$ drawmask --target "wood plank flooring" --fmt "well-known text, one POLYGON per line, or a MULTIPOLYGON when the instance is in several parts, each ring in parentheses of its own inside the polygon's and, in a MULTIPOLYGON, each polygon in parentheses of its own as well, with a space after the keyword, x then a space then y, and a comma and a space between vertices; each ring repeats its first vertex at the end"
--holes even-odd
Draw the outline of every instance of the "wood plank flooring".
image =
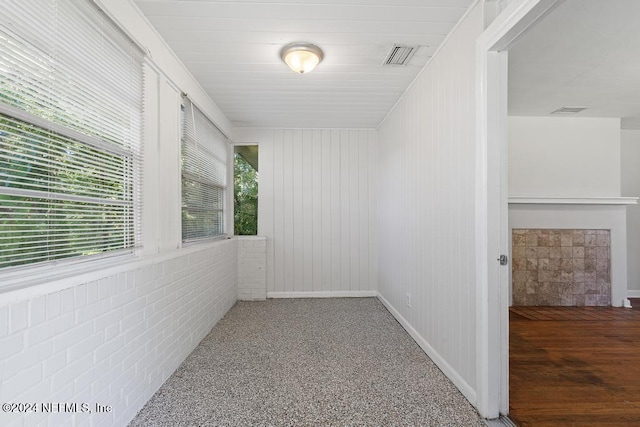
POLYGON ((510 418, 522 427, 540 426, 640 426, 640 311, 617 308, 566 307, 512 307, 510 313, 510 418))

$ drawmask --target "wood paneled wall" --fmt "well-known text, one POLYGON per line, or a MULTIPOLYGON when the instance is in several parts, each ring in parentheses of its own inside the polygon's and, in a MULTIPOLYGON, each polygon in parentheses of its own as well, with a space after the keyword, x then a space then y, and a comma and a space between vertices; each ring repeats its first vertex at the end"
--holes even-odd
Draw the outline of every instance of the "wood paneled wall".
POLYGON ((259 143, 259 234, 267 237, 267 290, 270 295, 295 292, 325 292, 358 293, 377 290, 376 202, 378 198, 376 130, 296 129, 237 129, 235 141, 242 143, 259 143))
POLYGON ((475 404, 476 364, 476 324, 474 231, 475 137, 475 41, 482 30, 482 8, 477 6, 466 17, 379 128, 379 193, 384 196, 379 203, 378 237, 379 241, 379 293, 392 312, 471 402, 475 404))

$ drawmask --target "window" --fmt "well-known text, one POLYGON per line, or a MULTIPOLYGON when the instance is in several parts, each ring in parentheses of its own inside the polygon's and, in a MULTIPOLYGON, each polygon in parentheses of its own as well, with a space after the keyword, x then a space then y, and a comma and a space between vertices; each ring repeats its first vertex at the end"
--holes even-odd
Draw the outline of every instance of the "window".
POLYGON ((140 243, 140 212, 142 76, 142 53, 93 3, 86 0, 22 0, 0 2, 0 268, 48 262, 75 257, 131 252, 140 243))
POLYGON ((224 233, 224 202, 226 187, 227 139, 205 115, 186 97, 184 96, 182 136, 182 237, 184 242, 219 236, 224 233))
POLYGON ((239 235, 257 235, 258 205, 258 145, 239 145, 234 148, 234 234, 239 235))

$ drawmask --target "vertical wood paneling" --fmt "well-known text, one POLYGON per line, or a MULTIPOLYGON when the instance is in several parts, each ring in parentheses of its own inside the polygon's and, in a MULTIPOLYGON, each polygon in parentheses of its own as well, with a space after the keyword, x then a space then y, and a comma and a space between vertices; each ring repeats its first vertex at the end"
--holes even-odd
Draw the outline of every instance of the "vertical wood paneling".
POLYGON ((341 248, 341 241, 344 236, 341 227, 341 184, 341 150, 340 131, 332 129, 330 139, 330 156, 329 171, 331 178, 330 204, 331 208, 331 225, 329 231, 331 235, 330 249, 331 255, 331 273, 330 290, 336 291, 341 289, 342 276, 341 275, 341 263, 342 259, 341 248))
MULTIPOLYGON (((276 191, 276 189, 283 189, 285 180, 284 151, 284 137, 282 131, 276 131, 273 138, 273 149, 274 153, 273 162, 274 183, 272 197, 274 201, 274 214, 273 218, 274 226, 274 231, 272 237, 274 247, 273 263, 274 275, 274 283, 268 285, 268 290, 281 292, 285 290, 284 285, 285 280, 284 276, 285 264, 284 236, 285 222, 285 217, 284 213, 285 201, 284 191, 276 191)), ((268 230, 259 230, 260 233, 264 233, 268 237, 268 230)), ((263 197, 259 197, 259 205, 262 203, 263 197)), ((264 168, 271 167, 265 163, 264 168)), ((265 193, 259 190, 259 194, 265 193)), ((269 257, 269 252, 266 257, 269 257)))
POLYGON ((312 178, 311 182, 313 194, 311 210, 312 240, 311 266, 312 272, 312 280, 311 291, 318 291, 322 289, 322 278, 321 274, 323 267, 324 260, 322 256, 322 239, 323 235, 322 230, 323 223, 322 218, 323 207, 322 180, 322 132, 313 132, 312 136, 311 147, 312 178), (317 260, 317 262, 312 261, 317 260))
POLYGON ((302 232, 303 248, 303 266, 302 287, 304 291, 311 291, 313 287, 313 200, 315 196, 313 185, 313 160, 312 155, 313 131, 304 129, 302 141, 302 172, 302 212, 303 228, 302 232))
MULTIPOLYGON (((272 166, 274 163, 274 151, 273 132, 270 132, 269 137, 260 144, 258 160, 259 164, 259 172, 258 179, 259 191, 272 195, 276 176, 276 169, 272 166)), ((276 201, 276 197, 264 199, 259 201, 258 227, 265 234, 274 235, 276 225, 275 221, 276 201)), ((268 239, 266 243, 267 245, 266 269, 267 285, 267 291, 273 291, 273 285, 275 280, 274 273, 274 258, 275 248, 273 239, 268 239)), ((281 200, 279 200, 280 205, 281 207, 281 200)))
POLYGON ((350 160, 349 167, 350 180, 349 191, 349 218, 350 230, 349 247, 350 285, 350 289, 359 290, 359 284, 360 262, 359 256, 360 224, 359 206, 360 202, 359 185, 359 171, 362 167, 361 163, 361 154, 359 151, 359 143, 357 131, 350 131, 348 147, 350 160))
POLYGON ((284 206, 283 215, 284 219, 282 236, 284 252, 283 256, 284 272, 284 276, 283 291, 294 291, 295 270, 294 272, 295 258, 294 246, 295 242, 294 237, 295 228, 294 219, 295 213, 294 206, 294 184, 295 178, 293 133, 286 131, 283 134, 283 170, 284 174, 282 192, 284 199, 284 206))
POLYGON ((340 249, 341 257, 341 283, 340 290, 348 290, 350 287, 351 276, 350 275, 351 268, 350 257, 351 230, 352 226, 350 213, 351 209, 351 183, 352 179, 351 174, 351 156, 349 132, 340 132, 340 178, 341 182, 340 189, 340 219, 341 241, 340 249))
POLYGON ((304 221, 303 202, 303 142, 302 137, 304 133, 300 130, 294 130, 291 134, 291 139, 293 155, 293 200, 293 248, 291 254, 291 261, 294 271, 293 282, 287 286, 287 290, 304 289, 304 252, 303 225, 304 221))
POLYGON ((475 323, 474 190, 475 148, 474 144, 475 118, 474 114, 475 40, 482 30, 481 7, 476 7, 465 19, 380 127, 378 137, 379 194, 385 199, 378 202, 379 293, 421 337, 434 360, 472 402, 475 398, 476 368, 475 323), (411 308, 406 303, 407 293, 411 295, 411 308))
POLYGON ((377 244, 378 238, 378 221, 377 223, 378 213, 377 209, 379 188, 378 181, 378 154, 377 133, 367 133, 367 147, 369 155, 367 169, 368 167, 368 174, 369 190, 368 197, 370 209, 368 209, 369 221, 368 239, 369 239, 368 253, 369 263, 369 278, 365 285, 375 281, 377 290, 378 270, 378 248, 377 244))
POLYGON ((376 233, 375 224, 377 189, 371 188, 377 181, 377 139, 375 130, 343 130, 333 129, 277 130, 237 129, 236 142, 257 142, 260 146, 260 177, 271 182, 259 188, 259 233, 272 242, 267 248, 267 292, 288 292, 369 291, 377 289, 376 233))
MULTIPOLYGON (((370 157, 370 153, 368 149, 368 138, 366 134, 358 133, 357 136, 358 142, 359 166, 357 171, 359 180, 358 193, 361 201, 358 205, 358 231, 360 247, 370 248, 369 235, 369 207, 362 201, 367 199, 369 194, 369 176, 370 171, 368 165, 370 157)), ((357 254, 359 258, 359 265, 360 269, 358 274, 359 288, 365 290, 369 279, 369 254, 365 251, 359 250, 357 254)))
POLYGON ((321 223, 322 233, 321 261, 319 267, 321 271, 321 289, 331 290, 332 278, 332 254, 331 250, 332 232, 332 223, 331 218, 332 208, 331 189, 332 191, 331 148, 331 131, 326 129, 321 131, 321 148, 322 154, 321 165, 323 173, 321 175, 322 188, 321 193, 321 223))

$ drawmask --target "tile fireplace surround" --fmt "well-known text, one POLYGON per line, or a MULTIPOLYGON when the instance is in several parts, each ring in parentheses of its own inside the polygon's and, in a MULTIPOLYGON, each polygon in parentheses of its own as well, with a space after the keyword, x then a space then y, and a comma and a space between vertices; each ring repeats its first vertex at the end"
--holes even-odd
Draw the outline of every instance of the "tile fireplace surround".
POLYGON ((512 268, 513 306, 609 306, 611 303, 610 230, 568 229, 513 229, 512 238, 512 268))

